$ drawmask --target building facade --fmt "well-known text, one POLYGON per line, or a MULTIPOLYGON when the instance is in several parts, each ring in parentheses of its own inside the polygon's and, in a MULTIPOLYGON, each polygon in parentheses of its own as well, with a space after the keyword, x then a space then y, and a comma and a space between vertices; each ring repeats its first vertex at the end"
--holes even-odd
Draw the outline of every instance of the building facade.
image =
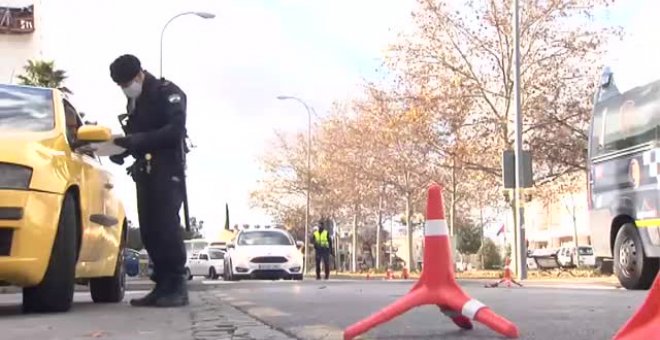
POLYGON ((15 83, 17 75, 22 74, 24 66, 29 59, 40 59, 43 55, 42 47, 43 45, 43 29, 44 21, 40 12, 41 6, 41 0, 0 0, 0 83, 15 83))
POLYGON ((547 204, 537 200, 526 204, 525 219, 525 224, 529 250, 530 249, 557 248, 566 245, 570 245, 574 244, 574 235, 577 234, 579 245, 591 245, 591 232, 588 221, 588 212, 586 191, 576 193, 563 195, 556 201, 547 204))

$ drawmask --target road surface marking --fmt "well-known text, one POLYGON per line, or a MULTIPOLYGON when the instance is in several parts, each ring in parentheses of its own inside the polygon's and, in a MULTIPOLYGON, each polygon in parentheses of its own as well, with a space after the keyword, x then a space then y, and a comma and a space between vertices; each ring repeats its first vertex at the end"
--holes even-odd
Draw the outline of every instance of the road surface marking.
POLYGON ((277 317, 290 316, 290 314, 279 310, 274 308, 266 307, 251 307, 244 309, 247 313, 256 317, 262 319, 269 317, 277 317))
POLYGON ((343 337, 343 330, 329 325, 320 324, 318 325, 302 326, 289 328, 288 330, 291 334, 295 334, 299 338, 319 340, 342 339, 343 337))
MULTIPOLYGON (((256 305, 254 302, 248 301, 236 301, 231 304, 238 307, 240 307, 252 306, 256 305)), ((222 298, 225 296, 225 295, 221 296, 218 296, 222 298)))

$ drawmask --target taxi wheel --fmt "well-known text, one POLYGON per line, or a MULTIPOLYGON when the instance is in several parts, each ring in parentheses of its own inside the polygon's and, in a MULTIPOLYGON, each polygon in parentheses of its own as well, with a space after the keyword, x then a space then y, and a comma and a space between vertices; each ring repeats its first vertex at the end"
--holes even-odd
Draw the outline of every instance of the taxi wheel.
POLYGON ((126 274, 124 260, 125 235, 123 235, 126 231, 127 225, 124 223, 118 254, 114 275, 111 277, 92 278, 89 285, 92 299, 95 303, 116 303, 120 302, 124 299, 126 287, 126 274))
POLYGON ((79 220, 77 216, 76 201, 71 194, 67 194, 63 200, 57 231, 55 236, 47 270, 40 284, 33 287, 27 287, 23 289, 23 312, 28 313, 53 312, 66 312, 72 307, 75 283, 75 276, 77 237, 79 220))

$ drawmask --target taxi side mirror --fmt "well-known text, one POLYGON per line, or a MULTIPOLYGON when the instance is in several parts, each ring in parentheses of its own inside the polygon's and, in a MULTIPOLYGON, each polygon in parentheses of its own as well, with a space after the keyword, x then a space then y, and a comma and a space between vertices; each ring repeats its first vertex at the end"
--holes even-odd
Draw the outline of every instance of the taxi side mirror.
POLYGON ((95 125, 83 125, 78 129, 77 134, 77 140, 80 142, 91 143, 102 142, 106 142, 112 139, 112 135, 111 130, 106 127, 95 125))

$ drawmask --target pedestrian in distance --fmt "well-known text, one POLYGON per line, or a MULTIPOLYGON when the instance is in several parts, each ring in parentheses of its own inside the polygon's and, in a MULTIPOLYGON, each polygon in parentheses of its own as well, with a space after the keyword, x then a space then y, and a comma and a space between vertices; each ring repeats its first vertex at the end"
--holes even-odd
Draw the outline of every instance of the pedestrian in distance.
POLYGON ((179 214, 184 198, 184 167, 183 162, 186 151, 182 147, 186 133, 186 94, 173 83, 164 79, 158 79, 142 68, 139 59, 132 55, 121 55, 110 66, 111 78, 123 91, 127 98, 127 118, 122 127, 126 136, 114 139, 115 144, 125 149, 124 153, 110 157, 111 161, 120 165, 124 165, 124 157, 132 156, 136 161, 126 170, 136 184, 138 214, 141 238, 154 266, 151 278, 155 283, 154 289, 144 297, 129 301, 134 306, 173 307, 188 305, 189 301, 185 277, 186 254, 179 214))
POLYGON ((332 244, 332 239, 327 230, 325 224, 325 220, 321 220, 317 230, 315 230, 312 236, 312 242, 314 246, 315 252, 316 276, 317 281, 321 279, 321 262, 323 262, 324 271, 325 277, 324 275, 325 280, 329 280, 330 265, 330 254, 334 255, 332 244))

